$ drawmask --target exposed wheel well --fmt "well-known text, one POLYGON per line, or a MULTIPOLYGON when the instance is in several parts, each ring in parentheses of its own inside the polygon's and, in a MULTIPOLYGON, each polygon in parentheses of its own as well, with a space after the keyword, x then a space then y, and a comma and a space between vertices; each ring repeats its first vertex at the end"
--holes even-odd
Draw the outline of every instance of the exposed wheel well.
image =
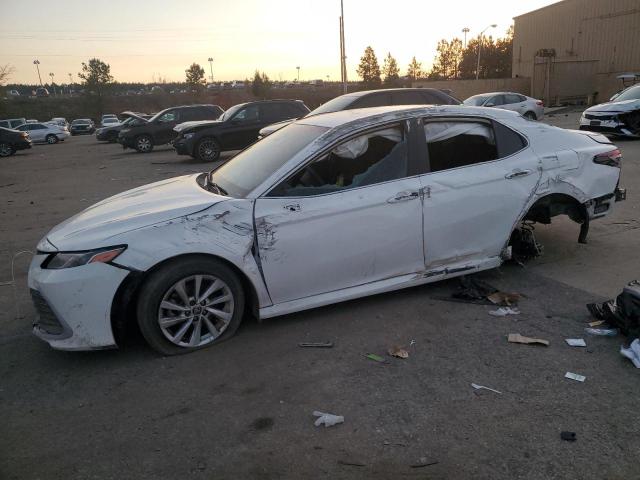
POLYGON ((131 335, 138 330, 136 319, 136 306, 138 299, 138 293, 147 278, 158 269, 174 262, 178 262, 190 257, 210 257, 222 262, 238 275, 245 293, 246 299, 244 316, 250 315, 257 319, 259 306, 257 293, 251 281, 238 267, 222 257, 208 254, 196 253, 192 254, 185 254, 166 259, 143 272, 133 271, 126 277, 117 290, 112 302, 111 313, 111 328, 118 346, 131 335))
POLYGON ((565 194, 554 193, 538 199, 530 208, 526 215, 523 217, 522 221, 531 221, 546 224, 551 224, 551 218, 560 215, 566 215, 573 221, 581 225, 578 243, 586 243, 586 239, 589 227, 589 215, 585 206, 573 197, 569 195, 565 194))

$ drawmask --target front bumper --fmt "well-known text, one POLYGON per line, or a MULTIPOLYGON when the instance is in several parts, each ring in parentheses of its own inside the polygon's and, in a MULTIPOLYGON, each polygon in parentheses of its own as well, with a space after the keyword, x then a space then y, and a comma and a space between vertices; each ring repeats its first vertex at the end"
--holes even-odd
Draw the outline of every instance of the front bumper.
POLYGON ((32 148, 32 144, 31 140, 22 140, 24 141, 19 141, 13 144, 12 145, 13 149, 17 151, 32 148))
POLYGON ((171 142, 178 155, 192 155, 194 150, 193 146, 193 142, 187 139, 182 138, 178 138, 171 142))
POLYGON ((41 268, 42 262, 47 258, 47 254, 35 254, 29 269, 28 283, 37 312, 33 333, 54 348, 62 350, 87 350, 117 347, 111 325, 111 308, 113 299, 118 288, 130 271, 109 264, 95 263, 73 268, 54 270, 41 268))
POLYGON ((618 114, 604 114, 600 115, 596 114, 584 113, 580 119, 579 129, 589 131, 611 135, 637 138, 639 135, 630 130, 626 124, 618 117, 618 114))

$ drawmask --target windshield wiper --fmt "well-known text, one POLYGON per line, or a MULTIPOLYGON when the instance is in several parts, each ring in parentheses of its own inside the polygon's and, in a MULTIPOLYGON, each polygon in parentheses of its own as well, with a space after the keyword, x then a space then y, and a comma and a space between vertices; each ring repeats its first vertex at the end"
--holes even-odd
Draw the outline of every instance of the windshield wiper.
POLYGON ((206 185, 207 189, 214 192, 215 193, 223 195, 228 196, 228 192, 223 188, 216 183, 212 181, 212 177, 213 171, 210 171, 206 177, 207 180, 206 185))

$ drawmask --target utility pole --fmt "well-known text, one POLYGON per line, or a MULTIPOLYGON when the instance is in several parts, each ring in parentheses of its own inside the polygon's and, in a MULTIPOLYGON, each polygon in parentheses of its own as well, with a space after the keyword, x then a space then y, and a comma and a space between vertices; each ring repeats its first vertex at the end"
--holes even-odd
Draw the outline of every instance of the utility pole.
POLYGON ((476 81, 479 77, 480 61, 481 48, 483 40, 483 35, 486 30, 490 28, 496 28, 498 24, 491 24, 491 25, 485 28, 480 34, 478 38, 478 51, 477 60, 476 77, 476 81))
POLYGON ((341 75, 341 80, 343 84, 343 94, 347 94, 347 88, 348 82, 347 78, 346 57, 344 30, 344 21, 343 0, 341 0, 341 11, 339 27, 340 25, 340 53, 341 75))
POLYGON ((296 67, 297 71, 297 80, 299 84, 300 78, 300 66, 298 66, 296 67))
POLYGON ((466 50, 467 40, 467 33, 471 30, 467 27, 464 27, 462 30, 462 31, 464 35, 464 47, 466 50))
POLYGON ((54 82, 54 73, 49 73, 49 75, 51 78, 51 86, 53 87, 54 95, 57 95, 54 82))
POLYGON ((41 63, 37 59, 33 61, 33 64, 36 65, 38 75, 39 79, 39 80, 41 87, 43 86, 39 70, 39 64, 41 63))
POLYGON ((73 82, 72 78, 72 74, 70 73, 68 73, 69 79, 69 83, 68 92, 71 97, 71 87, 73 82))
POLYGON ((208 61, 210 64, 210 73, 211 71, 210 80, 212 84, 213 82, 213 73, 212 66, 213 58, 209 56, 208 61))

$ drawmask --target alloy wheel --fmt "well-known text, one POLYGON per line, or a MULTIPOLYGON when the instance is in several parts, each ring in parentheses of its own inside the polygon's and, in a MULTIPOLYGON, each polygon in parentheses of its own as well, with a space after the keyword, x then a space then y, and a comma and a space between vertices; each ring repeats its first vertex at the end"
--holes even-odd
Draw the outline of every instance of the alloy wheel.
POLYGON ((198 147, 198 154, 201 159, 207 161, 213 161, 219 157, 220 151, 219 147, 215 141, 211 139, 206 139, 201 141, 198 147))
POLYGON ((0 143, 0 157, 3 157, 10 156, 12 152, 11 146, 7 143, 0 143))
POLYGON ((137 144, 138 150, 142 152, 146 152, 150 151, 152 146, 151 141, 148 137, 142 137, 138 139, 137 144))
POLYGON ((227 284, 216 276, 202 274, 187 277, 180 280, 168 289, 163 297, 159 307, 157 320, 162 333, 169 341, 178 346, 192 348, 199 347, 212 342, 224 332, 231 321, 234 311, 234 299, 231 290, 227 284))
POLYGON ((54 135, 51 135, 47 136, 46 140, 48 144, 53 144, 57 143, 58 139, 54 135))

